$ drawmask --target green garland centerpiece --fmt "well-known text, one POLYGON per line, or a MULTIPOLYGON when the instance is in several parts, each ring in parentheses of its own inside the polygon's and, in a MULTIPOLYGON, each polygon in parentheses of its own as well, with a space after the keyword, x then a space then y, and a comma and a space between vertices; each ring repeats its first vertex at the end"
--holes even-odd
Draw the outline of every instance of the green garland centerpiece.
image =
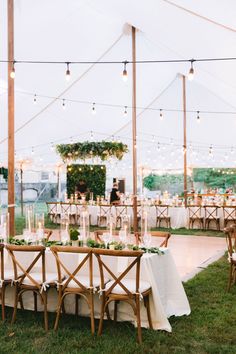
POLYGON ((120 142, 108 142, 110 141, 92 142, 87 141, 83 142, 79 142, 71 144, 60 144, 56 146, 56 151, 61 157, 64 162, 68 160, 76 161, 77 159, 84 160, 89 159, 97 157, 104 161, 110 158, 115 158, 119 160, 123 158, 124 154, 128 152, 128 146, 120 142))

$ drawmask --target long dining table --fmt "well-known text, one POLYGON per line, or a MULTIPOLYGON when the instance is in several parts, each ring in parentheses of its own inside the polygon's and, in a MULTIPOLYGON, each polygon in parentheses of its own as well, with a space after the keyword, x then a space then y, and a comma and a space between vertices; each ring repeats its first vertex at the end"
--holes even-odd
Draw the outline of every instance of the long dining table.
MULTIPOLYGON (((168 318, 172 316, 178 316, 189 315, 191 311, 189 303, 170 250, 166 248, 162 248, 163 254, 146 253, 142 256, 141 263, 141 280, 148 281, 152 288, 152 293, 150 302, 153 325, 154 330, 164 330, 170 332, 172 331, 171 325, 168 318)), ((120 303, 118 307, 118 321, 128 321, 135 324, 135 319, 132 308, 127 303, 120 303)), ((75 269, 81 255, 73 253, 66 253, 62 255, 64 263, 71 272, 75 269)), ((111 266, 114 273, 119 274, 128 266, 124 262, 124 258, 115 256, 111 257, 111 266)), ((57 308, 57 292, 56 288, 50 288, 48 295, 48 312, 55 312, 57 308)), ((55 258, 48 247, 46 250, 46 271, 50 273, 57 272, 55 258)), ((33 310, 34 304, 32 293, 28 292, 23 295, 24 309, 33 310)), ((66 313, 75 313, 75 299, 72 295, 66 297, 65 302, 66 313)), ((6 306, 13 306, 14 291, 14 287, 8 286, 6 292, 6 306)), ((100 313, 100 300, 99 293, 95 293, 94 305, 95 317, 99 319, 100 313)), ((82 298, 79 303, 79 315, 84 316, 89 316, 89 311, 87 306, 82 298)), ((142 327, 148 327, 146 311, 142 300, 141 305, 141 313, 142 327)), ((29 253, 25 253, 21 255, 21 261, 26 266, 32 259, 29 253)), ((10 257, 5 249, 5 268, 10 269, 12 265, 10 257)), ((94 257, 94 276, 99 276, 99 268, 96 260, 94 257)), ((111 303, 109 309, 111 316, 113 315, 113 306, 111 303)), ((36 266, 35 271, 41 271, 39 262, 36 266)), ((82 270, 83 274, 88 274, 88 269, 86 267, 82 270)), ((135 275, 131 273, 128 277, 135 279, 135 275)), ((39 301, 38 310, 42 310, 42 306, 39 301)))

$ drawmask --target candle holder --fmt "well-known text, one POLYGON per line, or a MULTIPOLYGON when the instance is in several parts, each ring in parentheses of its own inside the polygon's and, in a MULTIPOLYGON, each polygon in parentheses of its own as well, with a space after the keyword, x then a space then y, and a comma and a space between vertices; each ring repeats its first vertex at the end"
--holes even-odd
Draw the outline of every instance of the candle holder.
POLYGON ((37 243, 41 243, 43 238, 44 238, 44 213, 36 213, 35 216, 35 223, 36 235, 36 239, 37 243))
POLYGON ((80 233, 82 240, 86 241, 90 236, 89 223, 89 213, 86 209, 82 211, 80 218, 80 233))
POLYGON ((0 242, 5 243, 7 243, 9 238, 9 213, 5 213, 7 214, 1 214, 0 219, 0 242))
POLYGON ((27 205, 25 208, 25 230, 26 228, 29 232, 30 235, 32 232, 33 227, 34 229, 34 206, 32 205, 27 205))
POLYGON ((70 241, 69 230, 69 215, 66 213, 62 214, 61 215, 60 232, 60 238, 62 243, 65 244, 70 241))
POLYGON ((148 221, 148 213, 149 215, 147 208, 142 211, 141 220, 141 236, 142 244, 144 239, 147 235, 151 234, 150 233, 150 229, 148 221))

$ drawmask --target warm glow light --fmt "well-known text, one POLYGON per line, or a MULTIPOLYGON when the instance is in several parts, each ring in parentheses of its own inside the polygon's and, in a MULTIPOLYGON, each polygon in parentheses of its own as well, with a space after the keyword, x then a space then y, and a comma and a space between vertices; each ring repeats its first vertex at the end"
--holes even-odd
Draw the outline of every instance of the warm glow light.
POLYGON ((160 109, 160 120, 163 120, 163 116, 162 109, 160 109))
POLYGON ((66 81, 69 81, 71 76, 70 70, 69 67, 69 62, 67 62, 66 65, 67 65, 66 76, 66 81))
POLYGON ((125 106, 124 109, 124 115, 126 118, 127 114, 127 106, 125 106))
POLYGON ((127 82, 128 78, 127 67, 126 69, 127 62, 124 62, 124 67, 123 71, 122 76, 124 82, 127 82))
POLYGON ((197 111, 197 122, 200 123, 200 117, 199 113, 201 112, 197 111))
POLYGON ((66 108, 65 101, 65 99, 63 99, 62 107, 65 111, 66 108))
POLYGON ((188 76, 188 80, 192 81, 194 77, 194 74, 193 61, 191 61, 191 65, 188 76))
POLYGON ((10 75, 10 76, 13 80, 15 77, 15 68, 14 64, 15 64, 13 61, 12 65, 12 69, 10 75))

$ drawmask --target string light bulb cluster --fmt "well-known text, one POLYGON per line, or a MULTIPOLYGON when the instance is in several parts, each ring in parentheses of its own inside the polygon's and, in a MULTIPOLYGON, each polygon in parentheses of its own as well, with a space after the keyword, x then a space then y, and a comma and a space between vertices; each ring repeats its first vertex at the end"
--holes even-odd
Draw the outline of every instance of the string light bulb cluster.
POLYGON ((92 108, 92 114, 95 115, 96 115, 96 112, 95 103, 93 103, 92 108))
POLYGON ((12 79, 15 79, 15 61, 12 62, 12 67, 11 71, 10 76, 12 79))

